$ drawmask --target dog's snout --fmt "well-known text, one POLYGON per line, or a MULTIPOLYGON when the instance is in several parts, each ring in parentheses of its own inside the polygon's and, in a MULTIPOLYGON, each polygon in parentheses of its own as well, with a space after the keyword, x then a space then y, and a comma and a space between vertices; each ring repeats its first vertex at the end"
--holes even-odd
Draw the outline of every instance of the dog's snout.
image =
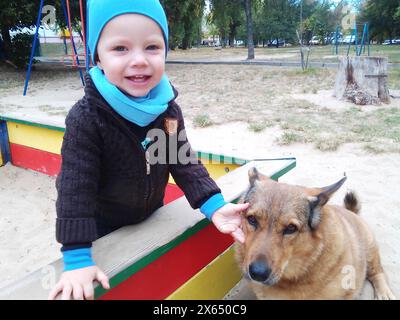
POLYGON ((250 264, 249 269, 249 274, 251 279, 256 281, 263 282, 267 280, 271 273, 271 270, 267 264, 263 261, 258 260, 250 264))

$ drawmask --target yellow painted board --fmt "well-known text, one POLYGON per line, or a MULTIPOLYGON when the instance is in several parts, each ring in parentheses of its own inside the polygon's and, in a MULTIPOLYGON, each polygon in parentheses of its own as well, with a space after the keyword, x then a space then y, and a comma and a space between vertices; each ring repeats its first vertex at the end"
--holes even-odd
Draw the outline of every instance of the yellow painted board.
POLYGON ((166 298, 169 300, 217 300, 222 299, 240 280, 242 275, 238 266, 235 260, 233 246, 232 246, 215 259, 187 282, 166 298))
MULTIPOLYGON (((228 173, 241 166, 234 164, 227 164, 219 163, 221 164, 215 163, 216 164, 208 163, 203 163, 203 164, 209 173, 211 177, 215 180, 228 173)), ((169 183, 176 184, 172 176, 170 175, 169 179, 169 183)))
POLYGON ((1 151, 0 153, 0 166, 4 165, 3 164, 3 161, 1 151))
POLYGON ((37 127, 8 121, 7 124, 9 139, 10 143, 14 143, 44 151, 60 155, 64 132, 52 130, 45 128, 37 127))

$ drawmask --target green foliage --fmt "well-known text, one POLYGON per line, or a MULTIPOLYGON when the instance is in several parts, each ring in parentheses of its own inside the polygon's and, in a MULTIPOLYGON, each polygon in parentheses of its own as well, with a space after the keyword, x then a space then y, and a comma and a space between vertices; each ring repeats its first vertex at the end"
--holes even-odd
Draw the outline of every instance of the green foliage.
POLYGON ((181 46, 185 49, 189 48, 196 39, 202 36, 199 34, 201 27, 201 23, 205 4, 205 0, 187 0, 183 1, 177 0, 160 0, 167 14, 170 33, 169 44, 170 49, 174 50, 176 47, 181 46))
POLYGON ((400 34, 400 5, 399 0, 370 0, 366 1, 364 6, 361 6, 361 11, 358 17, 359 22, 369 22, 370 33, 371 37, 379 41, 383 41, 386 37, 392 39, 396 36, 400 34))
POLYGON ((22 69, 27 67, 30 57, 31 49, 33 41, 34 36, 29 34, 21 33, 14 36, 12 40, 12 44, 9 58, 17 67, 22 69))
MULTIPOLYGON (((245 25, 245 19, 242 0, 210 0, 210 14, 208 18, 209 23, 214 24, 219 33, 220 38, 224 47, 227 41, 229 45, 233 46, 233 42, 237 35, 238 28, 245 25)), ((242 35, 242 39, 246 39, 246 36, 242 35)))
MULTIPOLYGON (((303 25, 302 23, 303 37, 306 43, 314 35, 319 35, 322 39, 335 30, 336 25, 341 21, 342 15, 341 10, 343 7, 343 3, 338 4, 331 0, 253 0, 253 36, 256 44, 264 44, 276 39, 283 39, 291 43, 297 43, 296 30, 300 30, 300 7, 302 10, 303 25)), ((245 17, 243 7, 243 0, 210 0, 210 5, 211 11, 207 22, 217 29, 219 35, 223 41, 228 39, 231 44, 234 39, 247 40, 245 17)))
POLYGON ((17 30, 26 27, 30 27, 36 24, 36 20, 37 14, 39 7, 39 1, 23 0, 15 0, 11 1, 7 0, 0 0, 0 31, 2 38, 4 42, 4 48, 6 57, 12 58, 12 54, 10 50, 11 42, 10 31, 17 30))

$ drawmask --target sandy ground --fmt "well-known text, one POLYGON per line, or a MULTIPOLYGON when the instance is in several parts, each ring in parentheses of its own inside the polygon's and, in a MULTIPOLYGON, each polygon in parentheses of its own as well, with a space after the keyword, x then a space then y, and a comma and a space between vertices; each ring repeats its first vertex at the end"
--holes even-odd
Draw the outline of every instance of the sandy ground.
MULTIPOLYGON (((249 130, 249 122, 242 117, 235 121, 234 117, 229 123, 219 124, 205 128, 196 128, 193 123, 193 115, 206 103, 205 110, 211 114, 216 113, 222 117, 228 113, 226 108, 219 108, 226 100, 218 100, 224 92, 196 95, 191 94, 193 87, 186 88, 181 82, 180 103, 185 115, 188 136, 194 149, 250 159, 295 156, 298 162, 297 167, 282 178, 283 182, 312 186, 325 186, 337 181, 345 172, 349 179, 330 202, 340 204, 347 189, 355 189, 362 200, 362 214, 371 226, 379 242, 384 267, 388 274, 391 286, 395 294, 400 298, 400 276, 397 272, 400 264, 400 192, 398 187, 400 183, 400 153, 370 154, 363 150, 361 144, 344 144, 333 152, 323 152, 318 150, 311 144, 293 144, 289 146, 279 146, 276 141, 284 133, 278 125, 270 126, 258 134, 249 130), (205 102, 213 99, 212 103, 205 102), (219 103, 216 108, 214 103, 219 103)), ((54 236, 55 206, 56 195, 53 178, 7 165, 0 169, 0 278, 0 288, 18 279, 60 257, 59 248, 54 236)), ((77 75, 67 74, 63 83, 56 79, 45 83, 39 81, 32 83, 30 95, 25 98, 21 98, 21 84, 13 85, 10 89, 2 90, 0 97, 0 112, 23 112, 32 117, 53 119, 54 123, 61 121, 70 107, 83 94, 77 75)), ((329 81, 315 95, 300 89, 291 93, 290 98, 308 101, 319 108, 344 109, 352 108, 351 104, 336 101, 327 88, 329 81)), ((231 97, 231 106, 242 103, 242 97, 231 97)), ((393 101, 391 107, 400 108, 399 99, 393 101)), ((208 84, 209 89, 224 77, 208 84)), ((196 86, 197 78, 192 78, 192 86, 196 86)), ((244 85, 250 90, 252 83, 244 85)), ((182 73, 190 67, 184 67, 182 73)), ((170 77, 178 79, 176 74, 170 77)), ((230 90, 229 84, 225 89, 230 90)))

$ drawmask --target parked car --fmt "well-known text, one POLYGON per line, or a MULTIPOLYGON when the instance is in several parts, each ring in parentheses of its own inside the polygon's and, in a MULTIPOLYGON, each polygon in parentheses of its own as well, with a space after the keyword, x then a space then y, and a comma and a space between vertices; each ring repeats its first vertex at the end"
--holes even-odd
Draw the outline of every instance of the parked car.
POLYGON ((398 39, 394 39, 390 40, 390 39, 385 40, 382 44, 385 45, 391 45, 400 44, 400 38, 398 39))
POLYGON ((314 45, 316 45, 320 44, 320 37, 318 36, 313 36, 309 43, 309 44, 314 45))
POLYGON ((235 45, 238 46, 244 46, 244 44, 245 44, 243 40, 235 40, 235 45))
POLYGON ((355 36, 353 35, 350 35, 346 36, 343 38, 341 43, 344 44, 355 44, 355 36))
POLYGON ((331 44, 342 44, 343 42, 343 38, 341 37, 336 38, 338 39, 334 38, 332 39, 331 44))
MULTIPOLYGON (((277 47, 277 40, 275 39, 273 40, 271 42, 271 39, 267 45, 269 47, 277 47)), ((278 47, 282 47, 285 46, 285 40, 281 39, 278 39, 278 47)))

